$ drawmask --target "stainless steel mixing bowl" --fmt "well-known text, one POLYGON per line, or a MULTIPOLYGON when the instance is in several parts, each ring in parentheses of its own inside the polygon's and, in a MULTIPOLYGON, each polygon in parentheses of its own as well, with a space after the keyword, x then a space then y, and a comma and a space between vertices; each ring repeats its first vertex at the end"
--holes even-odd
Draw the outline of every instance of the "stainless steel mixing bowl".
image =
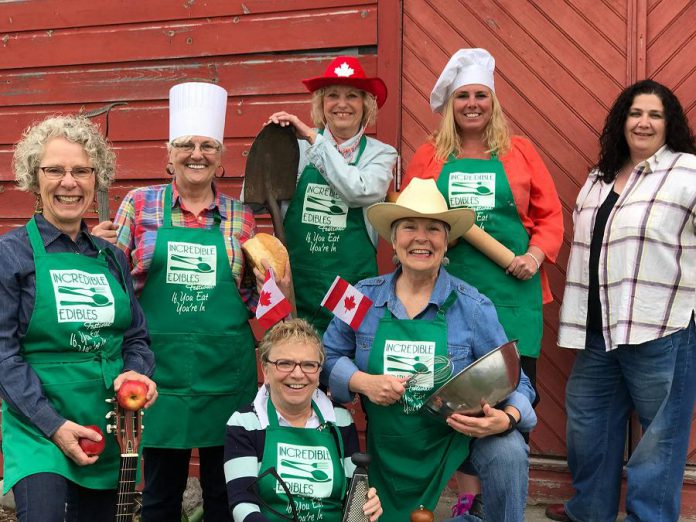
POLYGON ((518 386, 520 377, 520 359, 516 341, 510 341, 493 350, 474 362, 452 377, 429 397, 424 404, 423 409, 446 418, 455 412, 467 415, 478 415, 482 413, 482 404, 487 403, 493 406, 508 397, 518 386))

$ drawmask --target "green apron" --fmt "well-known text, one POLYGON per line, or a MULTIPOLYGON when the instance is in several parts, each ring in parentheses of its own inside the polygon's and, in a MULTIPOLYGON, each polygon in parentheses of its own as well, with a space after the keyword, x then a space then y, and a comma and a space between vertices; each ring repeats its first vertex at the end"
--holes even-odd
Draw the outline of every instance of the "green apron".
MULTIPOLYGON (((276 410, 269 396, 267 408, 269 424, 266 430, 265 445, 259 475, 273 467, 286 484, 292 495, 300 522, 320 521, 331 522, 340 522, 342 517, 343 501, 346 491, 346 481, 343 467, 344 453, 341 436, 334 424, 325 422, 316 404, 312 401, 312 406, 320 422, 320 429, 311 429, 279 426, 276 410)), ((262 502, 261 513, 271 521, 279 521, 284 519, 274 514, 268 507, 278 513, 283 513, 290 518, 292 512, 288 497, 276 478, 270 473, 259 479, 258 488, 262 502)))
POLYGON ((187 449, 223 445, 226 422, 232 412, 253 399, 257 388, 254 340, 248 321, 248 311, 241 298, 230 268, 223 236, 219 230, 219 214, 214 229, 202 229, 172 226, 171 212, 172 188, 169 184, 164 193, 163 225, 158 230, 152 261, 140 301, 146 315, 152 346, 156 359, 156 369, 153 378, 158 386, 158 401, 147 411, 143 444, 147 447, 187 449))
POLYGON ((98 425, 106 436, 106 448, 95 464, 80 467, 66 456, 63 452, 20 414, 2 403, 2 442, 4 457, 4 493, 18 481, 35 473, 56 473, 86 488, 99 489, 114 489, 117 485, 120 453, 115 439, 107 434, 105 415, 111 408, 104 400, 113 397, 113 381, 121 371, 123 364, 121 352, 123 334, 131 324, 130 298, 118 281, 109 271, 106 257, 101 249, 96 259, 72 252, 47 254, 36 223, 34 218, 27 223, 27 231, 34 254, 36 281, 35 304, 26 334, 21 344, 21 355, 41 380, 44 394, 54 409, 64 418, 82 425, 98 425))
POLYGON ((470 438, 454 430, 433 415, 417 412, 425 399, 446 380, 447 376, 439 375, 438 360, 448 357, 446 311, 457 300, 454 291, 443 304, 434 320, 396 320, 387 308, 379 324, 368 360, 368 373, 375 375, 386 374, 404 378, 417 371, 428 372, 419 374, 414 381, 417 385, 409 386, 401 400, 389 406, 375 405, 366 398, 363 402, 368 419, 367 448, 372 460, 369 470, 370 484, 376 488, 384 511, 381 522, 403 522, 408 520, 411 511, 421 505, 433 511, 443 489, 454 472, 468 457, 470 438))
MULTIPOLYGON (((338 274, 351 284, 377 275, 376 250, 367 232, 362 208, 350 208, 329 185, 314 165, 309 164, 304 168, 297 185, 296 192, 289 205, 284 221, 287 243, 292 271, 298 316, 310 320, 320 333, 324 332, 333 315, 319 305, 338 274)), ((364 136, 360 142, 358 153, 353 165, 357 163, 367 143, 364 136)))
MULTIPOLYGON (((518 349, 522 355, 537 358, 540 353, 543 327, 541 279, 538 271, 531 279, 524 281, 510 275, 465 240, 460 239, 457 245, 447 251, 450 262, 447 268, 448 272, 472 285, 491 300, 495 306, 498 316, 508 338, 519 340, 518 349)), ((516 254, 521 255, 527 251, 529 236, 520 219, 503 165, 495 155, 489 160, 451 158, 444 164, 437 181, 438 188, 447 200, 449 208, 468 207, 477 212, 477 225, 516 254)))

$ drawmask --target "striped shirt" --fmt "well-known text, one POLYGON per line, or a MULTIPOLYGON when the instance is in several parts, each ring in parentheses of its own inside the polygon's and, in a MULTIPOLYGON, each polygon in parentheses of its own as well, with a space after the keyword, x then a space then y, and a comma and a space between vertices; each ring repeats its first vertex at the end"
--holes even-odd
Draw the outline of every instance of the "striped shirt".
MULTIPOLYGON (((687 327, 696 306, 696 155, 676 153, 664 146, 656 154, 636 166, 630 175, 625 187, 608 218, 601 248, 598 273, 603 335, 608 351, 626 344, 638 344, 664 337, 687 327)), ((590 242, 597 211, 614 186, 599 180, 594 170, 579 194, 574 211, 574 236, 568 267, 564 298, 562 302, 558 344, 563 347, 584 349, 588 302, 590 242)))
MULTIPOLYGON (((227 485, 229 506, 235 522, 260 522, 269 520, 261 514, 257 496, 249 490, 258 476, 264 451, 268 419, 266 413, 268 395, 265 387, 261 387, 253 403, 234 413, 229 420, 226 427, 224 472, 227 485)), ((343 466, 346 478, 351 478, 356 467, 349 457, 359 450, 358 435, 351 416, 347 410, 333 404, 323 392, 316 390, 313 399, 319 408, 326 422, 334 422, 338 428, 343 442, 345 456, 343 466)), ((313 413, 306 425, 306 429, 315 429, 319 425, 318 417, 313 413)), ((290 426, 279 414, 279 426, 290 426)))
MULTIPOLYGON (((144 286, 151 263, 158 229, 162 226, 165 185, 155 185, 132 190, 128 193, 121 204, 115 218, 115 224, 118 228, 117 245, 124 251, 130 262, 135 291, 139 296, 144 286)), ((224 237, 231 269, 244 301, 250 309, 254 310, 253 283, 248 287, 242 287, 244 264, 244 258, 240 245, 256 233, 255 220, 252 211, 240 202, 218 191, 213 187, 215 198, 208 208, 204 209, 197 215, 186 209, 173 180, 172 185, 172 226, 209 229, 214 226, 217 213, 222 218, 219 227, 224 237)))

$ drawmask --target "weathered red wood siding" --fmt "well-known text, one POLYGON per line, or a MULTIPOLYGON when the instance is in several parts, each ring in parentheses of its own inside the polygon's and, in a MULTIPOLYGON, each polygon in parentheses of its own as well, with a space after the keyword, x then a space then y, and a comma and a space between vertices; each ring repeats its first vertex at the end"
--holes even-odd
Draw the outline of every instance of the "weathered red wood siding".
MULTIPOLYGON (((566 228, 565 241, 557 265, 548 269, 556 302, 545 307, 545 326, 542 355, 538 367, 539 388, 542 398, 537 410, 540 420, 532 436, 531 449, 535 456, 565 458, 565 427, 564 388, 573 360, 573 353, 556 347, 559 304, 563 296, 564 276, 572 234, 571 211, 577 194, 598 151, 598 139, 608 108, 623 87, 641 78, 652 77, 674 89, 688 112, 692 125, 696 124, 696 72, 693 57, 696 52, 696 31, 693 21, 696 14, 696 2, 684 0, 579 0, 560 2, 533 0, 404 0, 401 150, 405 165, 416 149, 440 121, 429 109, 428 98, 437 76, 451 54, 462 47, 484 47, 495 55, 497 68, 496 91, 514 130, 532 139, 552 174, 563 203, 566 228)), ((553 473, 555 466, 544 463, 551 471, 537 471, 530 492, 538 498, 558 498, 570 493, 567 478, 553 473)), ((690 477, 685 488, 684 513, 696 513, 696 499, 690 477)), ((696 445, 692 437, 690 456, 693 464, 696 445)))
MULTIPOLYGON (((222 190, 238 196, 250 143, 269 114, 281 109, 296 113, 309 122, 309 95, 299 80, 322 74, 329 61, 337 54, 359 55, 368 76, 378 74, 386 80, 391 95, 373 132, 384 141, 395 144, 398 131, 400 67, 400 3, 393 0, 315 0, 247 0, 238 3, 225 0, 150 0, 143 2, 132 0, 13 0, 0 2, 0 211, 0 234, 25 223, 33 210, 33 196, 15 190, 11 165, 12 147, 25 127, 49 114, 88 111, 119 101, 109 117, 109 137, 117 151, 117 179, 110 193, 112 215, 127 191, 137 186, 165 182, 166 151, 164 145, 168 135, 167 97, 170 86, 185 80, 208 80, 227 88, 229 94, 224 157, 226 177, 218 182, 222 190)), ((263 215, 259 220, 262 227, 269 228, 269 222, 263 215)), ((106 117, 98 116, 104 130, 106 117)))
MULTIPOLYGON (((195 79, 214 81, 229 91, 225 164, 227 176, 221 183, 224 189, 238 195, 248 147, 266 117, 274 110, 282 108, 308 118, 308 96, 300 80, 321 73, 329 60, 339 51, 360 55, 368 74, 393 72, 390 88, 398 90, 398 60, 387 58, 378 46, 378 6, 376 0, 253 0, 238 4, 220 0, 177 2, 154 0, 148 2, 75 0, 68 6, 60 0, 5 1, 0 9, 0 124, 0 232, 23 223, 30 214, 33 196, 16 192, 10 165, 12 144, 18 140, 23 128, 51 113, 88 111, 116 101, 126 103, 113 109, 109 121, 109 136, 118 153, 118 177, 111 196, 114 211, 125 192, 134 186, 166 179, 164 143, 167 137, 167 98, 169 87, 178 82, 195 79)), ((395 136, 396 121, 378 125, 377 135, 395 136)), ((396 2, 381 2, 379 9, 389 11, 396 2)), ((383 46, 394 52, 394 37, 383 46)), ((394 114, 398 105, 395 97, 389 103, 394 114)))

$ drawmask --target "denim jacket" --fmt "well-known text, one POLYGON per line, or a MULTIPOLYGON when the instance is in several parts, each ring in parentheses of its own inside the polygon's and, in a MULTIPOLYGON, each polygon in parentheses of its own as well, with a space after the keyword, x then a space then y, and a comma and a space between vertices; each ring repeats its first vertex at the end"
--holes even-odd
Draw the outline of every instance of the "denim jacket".
MULTIPOLYGON (((406 310, 395 294, 395 283, 401 273, 400 269, 392 273, 361 281, 355 287, 372 300, 373 304, 357 331, 335 317, 329 325, 323 338, 327 356, 321 376, 322 382, 330 387, 334 399, 339 402, 349 402, 354 397, 348 385, 353 374, 359 370, 366 373, 369 355, 380 320, 388 308, 396 319, 409 319, 406 310)), ((456 292, 457 298, 446 314, 448 329, 448 353, 453 365, 453 375, 508 340, 506 336, 491 301, 467 283, 450 275, 445 269, 441 268, 427 306, 415 319, 433 320, 439 309, 452 291, 456 292)), ((536 425, 536 416, 531 405, 535 395, 527 376, 522 373, 518 388, 499 407, 510 405, 519 410, 521 418, 518 428, 522 431, 530 431, 536 425)))

